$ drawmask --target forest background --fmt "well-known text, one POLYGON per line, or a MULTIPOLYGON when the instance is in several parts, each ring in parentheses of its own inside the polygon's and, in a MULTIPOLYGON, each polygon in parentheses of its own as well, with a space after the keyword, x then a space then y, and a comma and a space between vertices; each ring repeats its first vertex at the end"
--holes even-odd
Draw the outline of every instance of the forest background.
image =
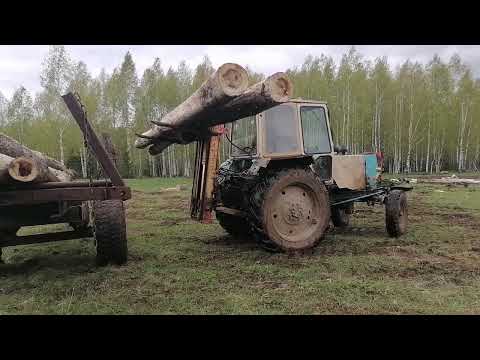
MULTIPOLYGON (((392 69, 386 57, 378 57, 374 61, 366 60, 353 46, 337 63, 328 55, 314 56, 306 55, 303 63, 293 68, 277 70, 287 72, 294 85, 294 97, 324 101, 328 104, 335 143, 346 146, 353 153, 382 150, 385 157, 385 169, 392 173, 407 173, 416 172, 437 173, 445 170, 464 171, 478 171, 480 167, 480 79, 475 78, 471 69, 457 53, 445 62, 436 54, 427 64, 407 60, 392 69)), ((31 148, 58 159, 85 176, 87 158, 80 131, 60 97, 71 90, 78 93, 97 132, 109 132, 119 154, 118 166, 122 176, 127 178, 192 176, 196 144, 171 146, 159 156, 151 157, 148 152, 134 148, 135 133, 141 133, 150 127, 150 121, 159 119, 183 101, 204 82, 214 69, 207 55, 193 70, 183 60, 175 67, 163 68, 161 58, 152 59, 152 65, 141 74, 137 73, 134 60, 130 52, 126 53, 121 63, 110 74, 103 70, 94 78, 83 61, 73 62, 64 46, 51 46, 43 61, 40 77, 41 91, 31 94, 23 85, 17 88, 9 100, 0 91, 0 130, 31 148)), ((250 74, 250 82, 254 84, 270 74, 254 73, 248 64, 242 64, 250 74)), ((221 150, 222 160, 230 155, 230 143, 222 141, 221 150)))

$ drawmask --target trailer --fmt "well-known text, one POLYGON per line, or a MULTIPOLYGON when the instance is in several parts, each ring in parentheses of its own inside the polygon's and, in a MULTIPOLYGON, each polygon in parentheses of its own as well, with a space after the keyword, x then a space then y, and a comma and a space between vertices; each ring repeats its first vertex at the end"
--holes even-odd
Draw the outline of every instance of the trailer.
POLYGON ((14 187, 6 186, 0 190, 0 260, 2 248, 22 245, 42 243, 85 238, 94 238, 96 246, 96 263, 101 266, 111 263, 119 265, 126 263, 128 253, 124 201, 131 199, 131 190, 124 182, 111 158, 97 136, 88 120, 80 98, 72 93, 68 93, 62 97, 73 117, 79 126, 83 134, 85 146, 95 157, 107 178, 103 180, 93 180, 91 176, 88 181, 53 182, 38 184, 19 184, 14 187), (20 236, 16 234, 23 226, 31 226, 62 223, 70 224, 71 230, 20 236))

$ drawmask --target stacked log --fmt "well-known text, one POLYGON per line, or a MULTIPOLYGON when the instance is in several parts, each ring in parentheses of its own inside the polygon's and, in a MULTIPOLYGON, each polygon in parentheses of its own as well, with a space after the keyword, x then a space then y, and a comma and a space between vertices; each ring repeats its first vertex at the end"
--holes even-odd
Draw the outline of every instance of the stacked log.
POLYGON ((240 65, 228 63, 223 65, 190 97, 159 121, 154 122, 154 127, 140 135, 135 144, 136 148, 144 148, 150 146, 149 151, 151 155, 157 155, 173 143, 187 144, 191 142, 205 138, 212 135, 210 128, 216 125, 224 124, 257 114, 279 104, 289 101, 293 91, 292 84, 285 73, 275 73, 259 83, 247 88, 248 79, 246 72, 240 65))
POLYGON ((32 150, 21 144, 12 138, 4 134, 0 134, 0 184, 25 183, 60 182, 71 181, 75 174, 59 162, 37 151, 32 150))

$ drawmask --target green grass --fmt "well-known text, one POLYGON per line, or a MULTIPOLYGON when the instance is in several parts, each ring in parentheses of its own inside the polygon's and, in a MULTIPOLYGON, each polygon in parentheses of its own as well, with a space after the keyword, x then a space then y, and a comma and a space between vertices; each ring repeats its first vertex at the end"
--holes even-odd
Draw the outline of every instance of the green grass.
POLYGON ((191 186, 192 183, 192 179, 183 177, 179 177, 175 178, 155 178, 133 179, 127 179, 126 181, 129 186, 136 190, 146 192, 153 192, 158 191, 162 189, 175 187, 178 185, 186 185, 191 186))
POLYGON ((191 183, 189 179, 144 179, 127 181, 133 189, 133 199, 127 202, 129 245, 129 260, 126 266, 97 268, 94 264, 95 250, 91 241, 83 240, 3 249, 6 264, 0 265, 0 314, 320 314, 480 314, 480 187, 452 187, 417 184, 409 196, 409 229, 406 235, 398 239, 388 238, 385 233, 383 208, 358 205, 349 229, 330 231, 310 255, 297 256, 267 253, 247 239, 243 242, 229 237, 217 223, 206 225, 197 223, 189 218, 189 188, 183 191, 159 192, 162 188, 191 183))

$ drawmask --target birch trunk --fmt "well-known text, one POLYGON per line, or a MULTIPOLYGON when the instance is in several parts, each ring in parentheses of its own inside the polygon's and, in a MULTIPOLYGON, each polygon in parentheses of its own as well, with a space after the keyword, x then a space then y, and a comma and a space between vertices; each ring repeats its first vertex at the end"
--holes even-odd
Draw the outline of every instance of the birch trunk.
POLYGON ((63 166, 64 164, 64 152, 63 139, 64 129, 62 128, 60 129, 59 130, 59 138, 60 156, 60 162, 63 166))
POLYGON ((429 173, 430 155, 431 129, 431 120, 429 116, 428 128, 427 139, 427 150, 426 159, 425 161, 426 167, 425 169, 426 173, 429 173))

